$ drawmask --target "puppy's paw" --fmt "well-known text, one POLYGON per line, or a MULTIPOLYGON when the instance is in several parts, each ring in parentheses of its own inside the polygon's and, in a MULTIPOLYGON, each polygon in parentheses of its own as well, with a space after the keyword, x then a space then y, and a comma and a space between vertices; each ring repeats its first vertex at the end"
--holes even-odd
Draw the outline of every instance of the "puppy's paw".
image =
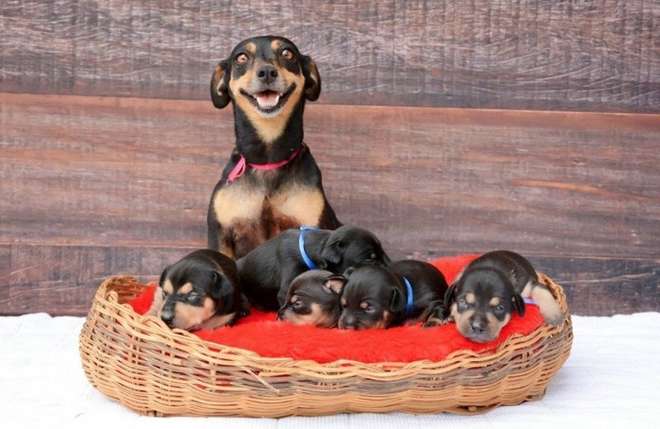
POLYGON ((446 324, 449 323, 449 319, 442 319, 434 317, 429 317, 431 318, 427 319, 423 326, 426 328, 441 326, 446 324))
POLYGON ((558 303, 548 289, 543 285, 539 284, 532 289, 532 297, 538 306, 545 322, 553 326, 558 326, 564 321, 564 315, 558 303))

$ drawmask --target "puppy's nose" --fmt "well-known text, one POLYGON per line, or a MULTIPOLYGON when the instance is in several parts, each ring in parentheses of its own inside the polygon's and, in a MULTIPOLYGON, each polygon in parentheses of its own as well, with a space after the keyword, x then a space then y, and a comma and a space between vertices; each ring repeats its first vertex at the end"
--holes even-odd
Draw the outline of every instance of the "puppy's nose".
POLYGON ((470 326, 471 326, 472 331, 476 334, 482 334, 486 331, 486 327, 485 322, 484 324, 482 320, 476 319, 472 321, 470 326))
POLYGON ((267 84, 273 82, 278 76, 278 71, 274 66, 270 65, 263 65, 257 72, 257 76, 260 81, 267 84))
POLYGON ((174 313, 169 311, 165 312, 162 312, 161 315, 161 320, 166 324, 169 326, 171 326, 173 322, 174 318, 174 313))
POLYGON ((355 318, 351 316, 347 316, 342 318, 341 318, 339 322, 339 327, 342 329, 356 329, 357 327, 355 318))

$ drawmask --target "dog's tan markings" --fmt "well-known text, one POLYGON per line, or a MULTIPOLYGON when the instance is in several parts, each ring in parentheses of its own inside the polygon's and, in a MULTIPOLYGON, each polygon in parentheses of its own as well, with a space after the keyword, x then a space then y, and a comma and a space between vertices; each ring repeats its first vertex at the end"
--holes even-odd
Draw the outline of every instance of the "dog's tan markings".
POLYGON ((240 109, 244 112, 262 140, 267 144, 271 143, 279 137, 280 137, 294 108, 300 99, 304 86, 304 76, 294 74, 283 68, 277 68, 283 81, 287 89, 292 83, 296 83, 296 88, 289 96, 285 104, 275 116, 263 116, 255 106, 244 96, 240 94, 240 88, 252 94, 249 89, 257 67, 255 64, 252 69, 239 78, 231 80, 229 85, 235 101, 240 109))
POLYGON ((489 301, 489 305, 493 307, 498 306, 501 302, 500 298, 498 297, 494 297, 489 301))
POLYGON ((492 340, 496 339, 498 337, 501 330, 510 320, 511 317, 508 313, 502 321, 498 320, 490 311, 486 315, 488 325, 487 327, 489 335, 489 339, 492 340))
POLYGON ((312 303, 310 306, 310 313, 302 315, 294 312, 288 309, 282 314, 282 319, 297 325, 312 325, 320 327, 331 327, 335 325, 336 321, 332 319, 332 317, 321 309, 320 305, 316 303, 312 303))
POLYGON ((237 220, 258 220, 261 215, 265 196, 263 190, 256 188, 242 185, 239 181, 228 186, 223 187, 214 195, 213 206, 214 210, 219 223, 223 226, 229 226, 237 220))
POLYGON ((173 292, 173 286, 170 280, 168 279, 164 280, 163 289, 167 294, 172 294, 173 292))
POLYGON ((219 95, 223 95, 223 79, 225 71, 218 63, 215 68, 213 76, 213 86, 219 95))
POLYGON ((235 317, 235 313, 229 313, 229 314, 213 316, 204 322, 199 325, 198 329, 214 329, 219 327, 224 326, 232 322, 235 317))
POLYGON ((157 287, 154 293, 154 297, 151 305, 149 309, 145 315, 155 316, 159 314, 162 308, 164 300, 163 297, 163 290, 159 287, 157 287))
POLYGON ((276 219, 281 215, 295 219, 299 224, 306 225, 317 225, 321 217, 325 203, 324 198, 319 189, 295 185, 285 189, 270 197, 270 203, 273 210, 273 214, 276 219))
POLYGON ((476 302, 476 298, 474 294, 475 293, 470 292, 466 294, 465 299, 467 303, 472 304, 476 302))
POLYGON ((347 304, 347 300, 345 298, 341 298, 341 302, 342 306, 346 306, 347 304))
POLYGON ((457 308, 452 307, 452 315, 456 323, 456 327, 463 336, 468 337, 470 333, 470 318, 474 315, 475 311, 471 309, 461 313, 457 311, 457 308))
POLYGON ((187 282, 177 290, 177 294, 182 295, 187 294, 191 292, 193 288, 193 285, 189 282, 187 282))
POLYGON ((281 46, 281 41, 276 39, 271 41, 271 48, 273 51, 277 51, 281 46))
POLYGON ((173 323, 173 327, 187 330, 196 328, 214 315, 215 309, 215 305, 212 299, 208 297, 204 299, 202 306, 194 306, 186 303, 178 302, 174 306, 175 316, 173 323))
POLYGON ((563 320, 563 315, 558 302, 556 301, 551 293, 544 285, 539 284, 532 287, 530 295, 523 297, 531 297, 538 306, 541 313, 546 323, 555 326, 560 324, 563 320))
POLYGON ((270 237, 264 229, 263 223, 261 219, 256 219, 254 220, 239 220, 235 221, 228 230, 227 235, 227 239, 230 240, 233 246, 235 258, 240 258, 265 241, 270 237))
POLYGON ((252 42, 248 42, 245 46, 246 50, 249 52, 254 55, 256 52, 256 45, 252 42))

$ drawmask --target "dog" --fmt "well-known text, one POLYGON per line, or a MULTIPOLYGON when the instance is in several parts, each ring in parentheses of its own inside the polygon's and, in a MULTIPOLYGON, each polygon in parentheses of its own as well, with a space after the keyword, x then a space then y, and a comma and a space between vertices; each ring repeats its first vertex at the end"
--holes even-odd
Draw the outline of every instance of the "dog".
POLYGON ((325 270, 310 270, 299 275, 291 282, 285 302, 278 312, 278 319, 290 322, 299 325, 310 325, 327 328, 336 327, 341 312, 340 301, 340 293, 346 281, 344 277, 325 270))
POLYGON ((264 36, 247 39, 239 43, 227 58, 217 65, 212 75, 210 89, 213 105, 220 110, 232 102, 234 116, 236 145, 218 183, 213 190, 208 210, 208 247, 237 259, 284 230, 302 225, 316 226, 325 229, 335 229, 341 225, 327 200, 322 184, 321 173, 309 149, 303 142, 303 114, 306 101, 317 101, 321 90, 321 78, 312 58, 302 54, 292 42, 282 37, 264 36))
POLYGON ((265 310, 277 310, 285 303, 289 287, 293 279, 302 273, 311 269, 322 269, 339 274, 351 266, 366 261, 385 265, 389 264, 390 260, 377 237, 373 233, 358 227, 345 225, 333 231, 306 227, 288 230, 258 247, 237 261, 239 276, 243 290, 250 303, 265 310))
POLYGON ((187 330, 210 329, 235 323, 239 317, 247 314, 247 305, 240 291, 235 262, 221 253, 208 249, 194 251, 167 268, 162 272, 152 305, 147 314, 159 317, 168 327, 187 330))
POLYGON ((362 264, 348 269, 344 275, 348 279, 341 293, 342 312, 338 322, 339 329, 352 329, 386 328, 421 321, 429 310, 441 302, 448 286, 443 274, 429 263, 415 260, 403 260, 394 262, 388 267, 371 264, 362 264))
POLYGON ((458 277, 446 293, 443 307, 430 313, 426 326, 433 326, 446 323, 453 320, 459 332, 468 339, 481 343, 491 341, 497 338, 502 328, 509 322, 514 311, 522 316, 525 312, 525 299, 533 299, 547 323, 554 325, 560 324, 563 319, 561 308, 547 287, 539 282, 537 273, 529 261, 519 254, 504 249, 484 254, 470 263, 458 277))

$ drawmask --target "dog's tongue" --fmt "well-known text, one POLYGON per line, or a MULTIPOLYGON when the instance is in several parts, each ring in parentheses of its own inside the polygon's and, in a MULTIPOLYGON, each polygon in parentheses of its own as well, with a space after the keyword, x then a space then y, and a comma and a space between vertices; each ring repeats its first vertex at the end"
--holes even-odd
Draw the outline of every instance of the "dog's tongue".
POLYGON ((260 108, 271 108, 277 105, 280 97, 278 93, 273 91, 265 91, 254 95, 260 108))

